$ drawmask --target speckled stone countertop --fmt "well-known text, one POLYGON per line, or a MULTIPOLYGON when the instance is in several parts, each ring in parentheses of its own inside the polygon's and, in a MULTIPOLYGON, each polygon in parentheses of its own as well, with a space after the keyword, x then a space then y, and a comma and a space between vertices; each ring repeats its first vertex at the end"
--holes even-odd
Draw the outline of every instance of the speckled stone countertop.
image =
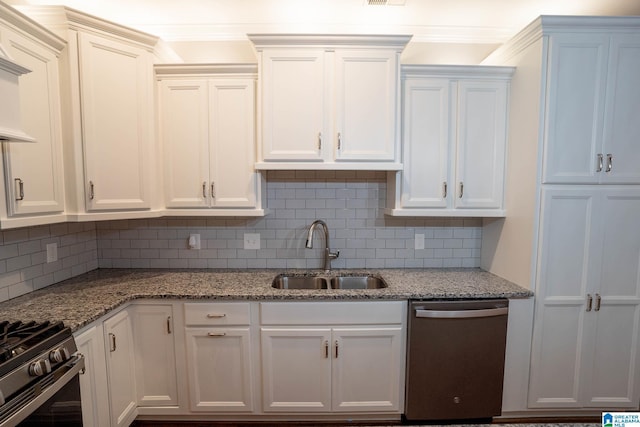
MULTIPOLYGON (((335 270, 329 275, 366 273, 381 276, 388 284, 388 288, 348 290, 344 289, 295 290, 271 288, 272 279, 283 270, 175 270, 99 269, 14 299, 0 303, 0 319, 12 321, 57 321, 61 320, 75 331, 128 301, 139 299, 263 300, 393 300, 457 298, 461 299, 482 298, 526 298, 532 296, 532 292, 490 273, 477 269, 427 269, 335 270)), ((293 270, 286 273, 295 274, 325 274, 322 272, 310 272, 293 270)))

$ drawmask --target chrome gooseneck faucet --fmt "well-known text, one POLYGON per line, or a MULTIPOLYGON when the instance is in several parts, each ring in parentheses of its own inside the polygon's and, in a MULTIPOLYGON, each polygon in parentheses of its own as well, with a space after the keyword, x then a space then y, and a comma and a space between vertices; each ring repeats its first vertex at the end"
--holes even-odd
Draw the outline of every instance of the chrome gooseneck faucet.
POLYGON ((306 242, 305 247, 309 249, 313 248, 312 238, 313 240, 313 233, 317 225, 319 225, 323 228, 325 241, 324 260, 324 270, 331 270, 331 260, 335 259, 339 257, 339 251, 331 252, 329 242, 329 233, 327 224, 321 220, 315 220, 310 226, 309 228, 306 242))

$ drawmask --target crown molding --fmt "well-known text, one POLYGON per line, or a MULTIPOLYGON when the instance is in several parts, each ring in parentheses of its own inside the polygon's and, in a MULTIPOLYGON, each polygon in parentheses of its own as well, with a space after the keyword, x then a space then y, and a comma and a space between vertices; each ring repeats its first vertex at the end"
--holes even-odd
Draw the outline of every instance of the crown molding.
POLYGON ((0 15, 3 21, 17 30, 28 34, 40 41, 47 47, 54 50, 57 56, 66 46, 66 41, 28 16, 23 13, 18 9, 10 6, 0 1, 0 15))
POLYGON ((504 66, 464 65, 415 65, 407 64, 401 66, 401 75, 403 78, 428 77, 443 77, 463 79, 481 79, 486 78, 506 80, 510 80, 515 71, 515 67, 504 66))
POLYGON ((233 63, 225 64, 197 63, 183 64, 158 64, 154 66, 154 70, 157 76, 164 76, 169 75, 178 77, 187 76, 209 75, 213 74, 220 75, 232 75, 235 77, 240 75, 254 78, 257 77, 258 69, 257 64, 251 63, 233 63))

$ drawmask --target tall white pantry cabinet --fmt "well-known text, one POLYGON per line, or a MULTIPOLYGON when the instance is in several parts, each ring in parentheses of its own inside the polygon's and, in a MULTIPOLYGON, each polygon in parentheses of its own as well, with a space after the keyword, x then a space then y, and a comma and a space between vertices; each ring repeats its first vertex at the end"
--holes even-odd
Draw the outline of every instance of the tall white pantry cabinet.
POLYGON ((640 18, 576 17, 554 17, 542 16, 489 57, 485 63, 517 66, 511 85, 509 145, 507 162, 506 219, 484 220, 481 266, 485 269, 535 291, 536 297, 533 327, 528 391, 520 396, 520 405, 509 408, 512 412, 534 410, 558 413, 565 411, 638 410, 640 394, 640 166, 640 18))

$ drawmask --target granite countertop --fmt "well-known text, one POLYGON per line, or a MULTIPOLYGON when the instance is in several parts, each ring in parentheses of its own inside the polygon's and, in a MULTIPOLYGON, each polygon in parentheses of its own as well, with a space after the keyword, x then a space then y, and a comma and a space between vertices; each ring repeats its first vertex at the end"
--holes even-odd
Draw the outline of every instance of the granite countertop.
MULTIPOLYGON (((284 290, 271 288, 272 279, 283 270, 149 270, 127 269, 99 269, 14 299, 0 303, 0 319, 12 321, 57 321, 61 321, 75 331, 97 319, 126 302, 137 299, 258 300, 397 300, 457 298, 461 299, 482 298, 526 298, 534 295, 531 291, 492 274, 478 269, 414 269, 354 270, 333 270, 330 275, 367 273, 381 276, 389 286, 383 289, 337 290, 328 289, 312 290, 284 290)), ((294 274, 324 274, 320 272, 291 270, 286 273, 294 274)))

